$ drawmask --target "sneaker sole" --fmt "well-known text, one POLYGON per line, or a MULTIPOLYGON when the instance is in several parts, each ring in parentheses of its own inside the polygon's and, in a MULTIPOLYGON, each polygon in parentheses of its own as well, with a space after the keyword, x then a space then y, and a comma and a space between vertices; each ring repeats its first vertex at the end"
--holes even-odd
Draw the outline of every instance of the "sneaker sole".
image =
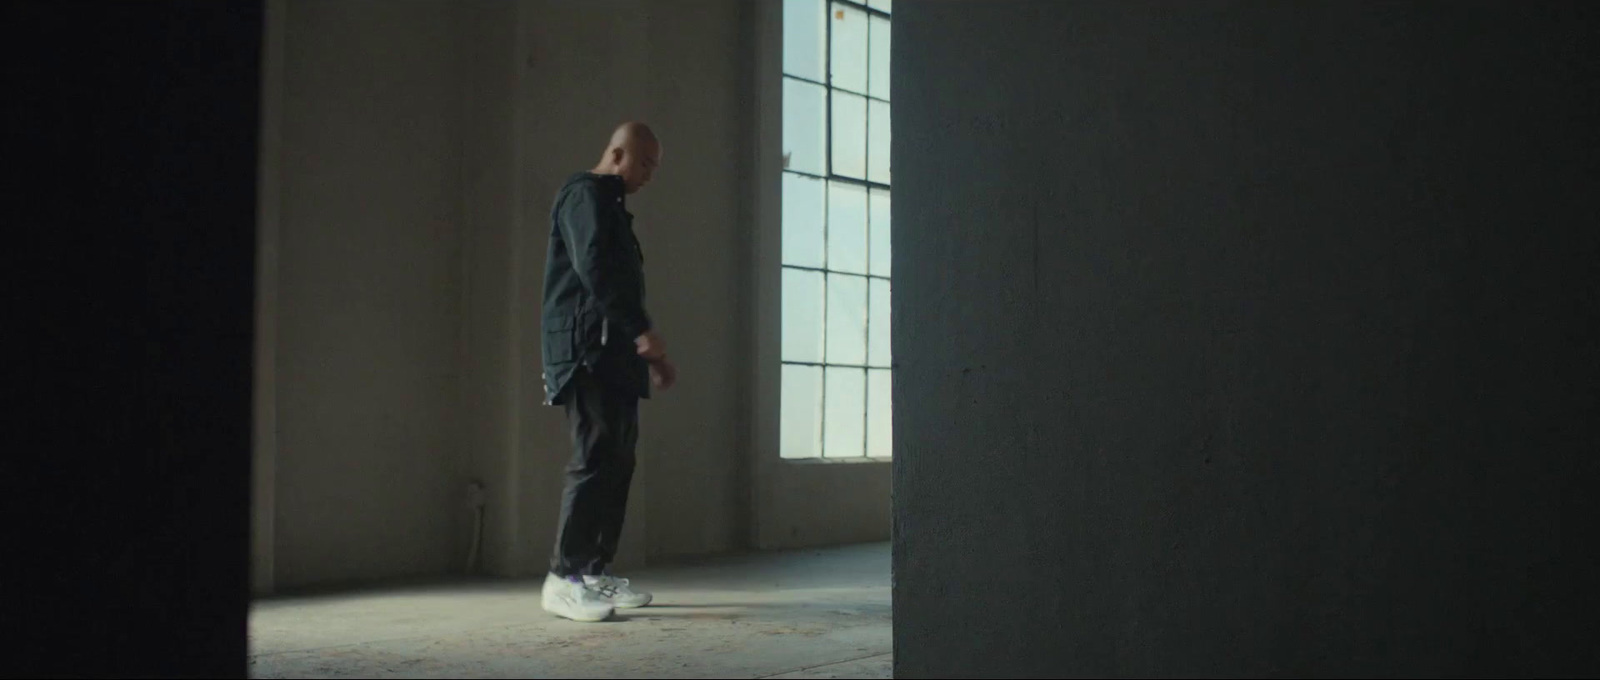
POLYGON ((577 622, 590 623, 595 623, 602 622, 608 619, 613 615, 614 611, 609 610, 592 615, 584 616, 574 615, 559 611, 547 606, 542 606, 545 612, 557 617, 577 622))
POLYGON ((645 599, 641 604, 630 604, 614 603, 613 606, 617 609, 636 609, 645 607, 653 602, 653 595, 645 599))

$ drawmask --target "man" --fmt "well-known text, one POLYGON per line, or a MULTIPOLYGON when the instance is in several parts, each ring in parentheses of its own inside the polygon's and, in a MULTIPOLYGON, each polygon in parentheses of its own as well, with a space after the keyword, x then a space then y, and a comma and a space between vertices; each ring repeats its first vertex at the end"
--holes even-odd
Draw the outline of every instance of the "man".
POLYGON ((618 608, 643 607, 652 599, 608 571, 617 551, 634 466, 639 399, 649 397, 651 385, 666 390, 675 382, 676 372, 644 306, 643 258, 624 199, 649 183, 662 155, 661 145, 648 126, 628 122, 616 130, 596 168, 571 176, 555 198, 544 283, 542 356, 547 404, 565 407, 574 451, 568 465, 554 555, 541 597, 544 610, 575 621, 603 621, 618 608))

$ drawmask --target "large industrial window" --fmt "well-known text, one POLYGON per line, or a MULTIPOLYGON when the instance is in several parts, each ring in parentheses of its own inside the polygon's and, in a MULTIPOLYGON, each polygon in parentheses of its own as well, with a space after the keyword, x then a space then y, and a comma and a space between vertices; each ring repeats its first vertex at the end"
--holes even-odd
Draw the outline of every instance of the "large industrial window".
POLYGON ((891 0, 863 1, 785 0, 783 21, 782 348, 781 455, 785 458, 854 458, 891 456, 892 434, 890 330, 890 70, 891 0))

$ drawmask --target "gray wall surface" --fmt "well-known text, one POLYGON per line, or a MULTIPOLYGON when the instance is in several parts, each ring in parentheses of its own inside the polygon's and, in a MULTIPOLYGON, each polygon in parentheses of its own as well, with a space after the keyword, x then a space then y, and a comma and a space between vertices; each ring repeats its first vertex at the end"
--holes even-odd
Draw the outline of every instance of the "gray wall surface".
POLYGON ((1588 675, 1599 672, 1594 549, 1599 438, 1596 326, 1597 201, 1596 12, 1591 5, 1307 3, 901 3, 895 4, 895 456, 895 658, 898 677, 1588 675))
POLYGON ((462 447, 457 440, 462 316, 461 124, 455 80, 459 77, 455 23, 448 3, 414 2, 383 4, 351 2, 290 2, 284 15, 281 223, 278 256, 277 437, 274 568, 282 583, 306 583, 442 571, 463 560, 467 545, 461 525, 462 447))

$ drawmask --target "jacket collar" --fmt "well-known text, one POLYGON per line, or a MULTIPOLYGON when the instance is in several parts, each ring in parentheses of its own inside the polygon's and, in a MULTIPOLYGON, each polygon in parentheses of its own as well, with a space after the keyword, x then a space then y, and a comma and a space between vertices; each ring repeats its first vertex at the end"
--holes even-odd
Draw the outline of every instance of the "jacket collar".
POLYGON ((598 174, 591 172, 584 172, 583 176, 593 179, 611 195, 615 197, 619 204, 626 205, 626 186, 622 177, 618 175, 598 174))

